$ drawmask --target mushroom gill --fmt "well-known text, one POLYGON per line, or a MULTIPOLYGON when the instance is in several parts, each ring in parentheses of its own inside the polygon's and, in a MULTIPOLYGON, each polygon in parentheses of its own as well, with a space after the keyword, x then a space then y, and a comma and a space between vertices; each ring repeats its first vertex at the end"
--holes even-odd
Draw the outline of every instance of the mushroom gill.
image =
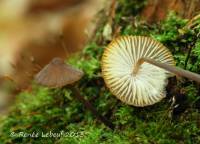
POLYGON ((200 83, 200 75, 174 66, 175 64, 173 57, 169 50, 159 42, 158 42, 151 38, 142 36, 122 36, 112 41, 105 50, 102 59, 102 71, 103 77, 107 86, 110 90, 117 98, 126 103, 132 105, 141 107, 151 105, 158 102, 165 97, 165 87, 167 83, 167 78, 174 75, 182 76, 200 83))
POLYGON ((123 102, 132 105, 141 107, 151 105, 160 101, 165 97, 165 87, 167 83, 167 78, 173 75, 171 73, 164 69, 149 63, 144 62, 140 62, 142 58, 146 58, 154 60, 169 65, 175 65, 175 63, 172 55, 168 49, 160 43, 153 39, 148 37, 140 36, 122 36, 115 39, 108 45, 103 54, 102 59, 102 74, 104 79, 107 86, 114 95, 123 102))

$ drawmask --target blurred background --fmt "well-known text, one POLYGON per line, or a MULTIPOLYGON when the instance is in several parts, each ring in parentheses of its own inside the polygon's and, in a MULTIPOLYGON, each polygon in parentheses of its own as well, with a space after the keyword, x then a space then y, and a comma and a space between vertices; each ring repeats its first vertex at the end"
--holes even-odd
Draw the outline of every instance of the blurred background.
POLYGON ((67 59, 70 54, 74 53, 83 48, 84 44, 90 36, 95 26, 95 21, 94 16, 104 5, 104 0, 1 0, 0 3, 0 111, 4 110, 4 108, 14 97, 15 93, 28 88, 31 81, 36 73, 54 57, 59 57, 67 59))

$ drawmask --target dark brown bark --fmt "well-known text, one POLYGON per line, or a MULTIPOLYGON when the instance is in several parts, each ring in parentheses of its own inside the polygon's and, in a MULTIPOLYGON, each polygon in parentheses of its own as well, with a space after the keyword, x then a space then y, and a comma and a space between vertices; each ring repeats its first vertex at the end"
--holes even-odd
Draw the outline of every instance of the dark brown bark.
POLYGON ((196 15, 197 15, 198 12, 200 12, 200 0, 148 0, 148 3, 142 12, 142 17, 148 21, 148 22, 152 22, 159 21, 165 18, 168 12, 170 11, 174 11, 179 15, 185 18, 191 18, 196 15))

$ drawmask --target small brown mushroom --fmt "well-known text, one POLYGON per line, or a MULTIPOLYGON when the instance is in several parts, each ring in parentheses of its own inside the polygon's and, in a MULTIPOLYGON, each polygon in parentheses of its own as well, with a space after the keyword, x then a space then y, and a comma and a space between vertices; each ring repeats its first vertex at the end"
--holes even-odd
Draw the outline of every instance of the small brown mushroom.
POLYGON ((74 68, 68 64, 65 64, 63 60, 60 58, 54 58, 51 62, 42 69, 35 77, 35 79, 39 84, 50 87, 51 88, 57 88, 62 87, 66 85, 72 84, 79 80, 80 80, 83 75, 83 72, 79 70, 74 68))
POLYGON ((98 113, 96 109, 92 106, 92 104, 88 101, 82 96, 81 96, 79 91, 73 84, 81 79, 84 74, 83 72, 79 70, 74 68, 68 64, 65 64, 63 60, 60 58, 54 58, 51 62, 42 69, 35 77, 36 82, 44 86, 46 86, 50 88, 60 88, 66 86, 71 89, 72 92, 78 100, 79 100, 83 103, 85 107, 89 109, 93 114, 94 115, 107 126, 112 129, 114 129, 114 128, 113 124, 104 117, 98 113))

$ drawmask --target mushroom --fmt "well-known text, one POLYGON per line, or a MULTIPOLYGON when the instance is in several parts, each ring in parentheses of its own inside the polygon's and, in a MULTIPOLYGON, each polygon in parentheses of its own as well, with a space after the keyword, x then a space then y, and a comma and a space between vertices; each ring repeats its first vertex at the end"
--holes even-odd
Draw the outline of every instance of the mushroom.
POLYGON ((101 121, 107 126, 112 129, 114 129, 114 127, 112 123, 110 122, 104 117, 98 113, 96 109, 92 106, 93 105, 82 96, 81 95, 79 91, 75 86, 74 83, 80 80, 84 74, 83 72, 79 70, 74 68, 68 64, 64 63, 64 61, 60 58, 54 58, 51 62, 42 69, 35 77, 36 82, 44 86, 46 86, 50 88, 60 88, 66 86, 68 86, 77 99, 81 101, 84 105, 87 108, 101 121))
POLYGON ((166 84, 167 86, 167 79, 175 74, 181 76, 200 82, 200 76, 197 74, 175 67, 175 63, 172 55, 168 49, 159 42, 149 37, 141 36, 122 36, 115 39, 108 45, 103 54, 101 66, 102 66, 102 75, 107 86, 114 95, 123 102, 130 105, 141 107, 155 104, 164 98, 166 94, 165 89, 166 84))

